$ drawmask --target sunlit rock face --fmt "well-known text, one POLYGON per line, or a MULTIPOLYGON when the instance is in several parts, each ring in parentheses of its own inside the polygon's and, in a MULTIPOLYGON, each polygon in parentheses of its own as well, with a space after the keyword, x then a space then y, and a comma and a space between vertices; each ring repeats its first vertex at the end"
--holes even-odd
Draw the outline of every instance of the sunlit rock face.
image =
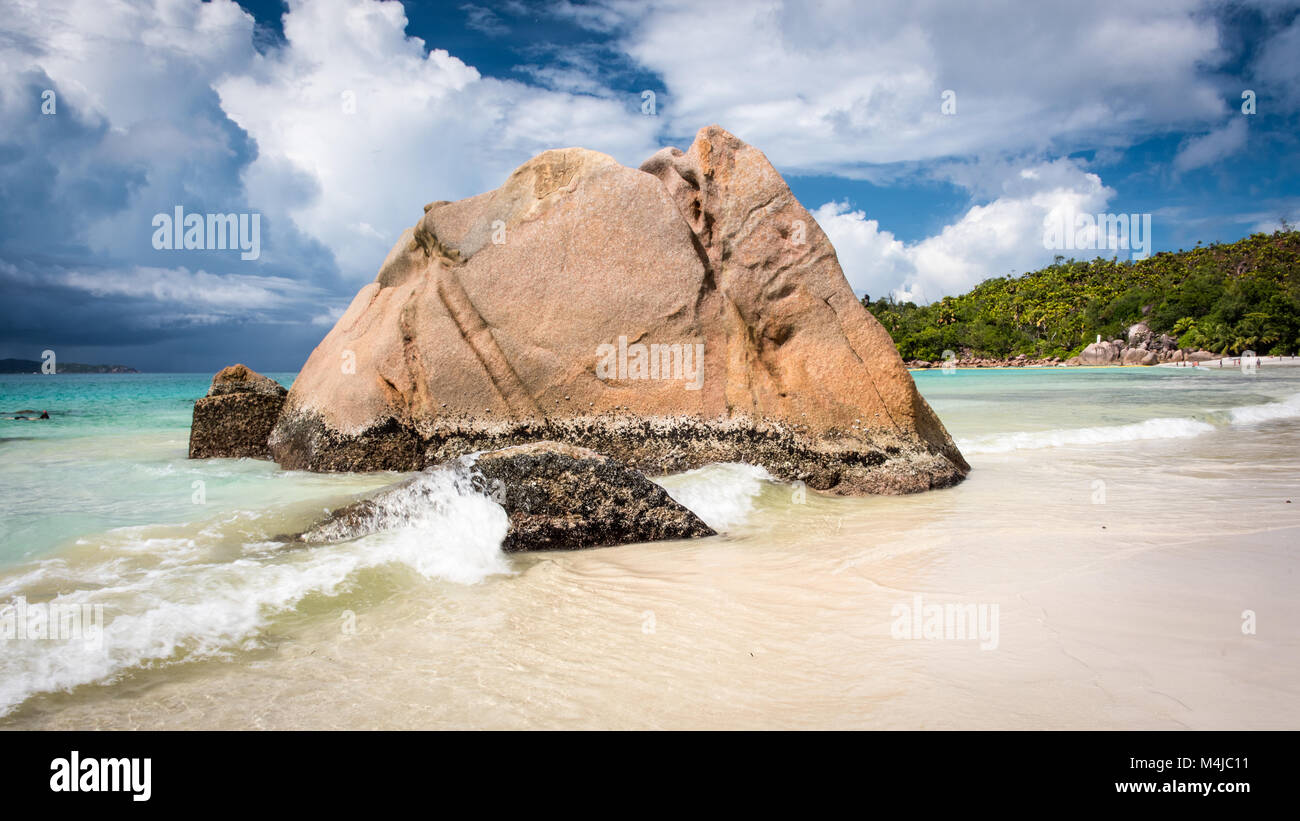
POLYGON ((518 168, 500 188, 462 201, 430 203, 309 359, 293 385, 268 447, 284 467, 326 471, 424 468, 461 455, 546 439, 587 447, 653 475, 721 461, 757 463, 781 478, 844 494, 912 492, 954 484, 970 469, 935 414, 921 397, 887 333, 854 297, 829 240, 762 153, 717 126, 702 129, 686 152, 664 148, 636 170, 581 147, 546 151, 518 168))

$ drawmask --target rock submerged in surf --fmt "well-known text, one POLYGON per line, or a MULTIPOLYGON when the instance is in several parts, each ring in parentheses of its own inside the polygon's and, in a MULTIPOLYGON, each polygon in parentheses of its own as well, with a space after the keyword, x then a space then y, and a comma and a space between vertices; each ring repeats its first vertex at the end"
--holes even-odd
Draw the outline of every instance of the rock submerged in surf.
POLYGON ((207 395, 195 402, 189 444, 189 458, 271 458, 267 442, 285 401, 287 390, 276 382, 239 363, 223 369, 215 375, 207 395))
POLYGON ((439 471, 459 470, 460 490, 485 494, 504 507, 511 523, 501 548, 506 552, 565 550, 711 536, 715 531, 638 471, 591 450, 562 443, 542 441, 464 457, 455 465, 431 469, 368 498, 334 511, 328 519, 287 540, 314 543, 338 541, 408 525, 413 514, 431 505, 446 504, 447 481, 435 481, 439 471))

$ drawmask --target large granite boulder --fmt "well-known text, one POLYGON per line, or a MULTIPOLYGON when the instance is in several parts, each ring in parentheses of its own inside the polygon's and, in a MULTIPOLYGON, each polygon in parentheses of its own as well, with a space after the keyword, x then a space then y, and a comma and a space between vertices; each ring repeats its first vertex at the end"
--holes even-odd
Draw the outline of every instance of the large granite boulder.
POLYGON ((431 203, 310 357, 296 380, 270 441, 272 455, 284 467, 317 470, 420 469, 466 454, 549 438, 591 448, 649 473, 678 471, 717 461, 756 462, 780 477, 837 493, 901 493, 952 485, 970 469, 943 426, 919 393, 887 333, 853 295, 829 240, 761 152, 716 126, 702 129, 686 152, 665 148, 635 170, 597 152, 576 148, 547 151, 519 167, 500 189, 461 201, 431 203))
POLYGON ((1159 361, 1158 352, 1139 348, 1130 348, 1123 352, 1122 361, 1122 365, 1146 366, 1154 365, 1159 361))
POLYGON ((1138 322, 1128 327, 1126 331, 1126 338, 1129 346, 1134 347, 1138 347, 1144 344, 1148 344, 1154 341, 1155 337, 1153 332, 1145 322, 1138 322))
MULTIPOLYGON (((511 523, 502 548, 507 551, 574 549, 715 535, 711 528, 642 474, 594 451, 555 442, 538 442, 461 458, 460 463, 431 470, 464 470, 464 480, 474 490, 495 499, 505 510, 511 523)), ((343 540, 403 525, 414 507, 437 503, 436 495, 446 487, 423 472, 372 497, 333 511, 329 518, 298 535, 281 539, 313 543, 343 540)))
POLYGON ((1099 341, 1088 345, 1077 357, 1077 364, 1084 365, 1110 365, 1117 364, 1120 358, 1121 346, 1109 341, 1099 341))
POLYGON ((268 439, 284 404, 287 392, 283 386, 241 364, 237 364, 221 370, 214 377, 207 395, 196 401, 193 412, 188 458, 238 457, 269 458, 268 439))

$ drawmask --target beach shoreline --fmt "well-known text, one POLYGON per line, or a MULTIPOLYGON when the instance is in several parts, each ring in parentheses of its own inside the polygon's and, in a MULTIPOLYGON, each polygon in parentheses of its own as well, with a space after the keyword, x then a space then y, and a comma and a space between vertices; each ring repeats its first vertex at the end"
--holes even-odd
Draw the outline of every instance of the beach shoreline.
MULTIPOLYGON (((1164 362, 1148 365, 1114 363, 1100 364, 1067 363, 1054 360, 1019 360, 1012 359, 990 360, 958 360, 948 363, 938 360, 928 363, 907 362, 908 371, 913 372, 940 370, 1025 370, 1080 369, 1093 370, 1116 369, 1172 368, 1187 369, 1196 367, 1219 370, 1242 368, 1242 356, 1230 356, 1196 362, 1164 362)), ((1255 368, 1300 368, 1300 356, 1257 356, 1255 368)))
POLYGON ((348 541, 293 548, 273 539, 403 477, 399 474, 310 474, 251 459, 186 459, 186 402, 204 377, 140 379, 148 401, 120 393, 120 381, 13 381, 61 393, 62 412, 41 437, 9 437, 0 480, 31 492, 4 498, 0 599, 104 606, 106 657, 62 651, 56 643, 18 642, 0 656, 4 729, 485 728, 1296 728, 1300 725, 1300 612, 1289 589, 1300 564, 1300 375, 1294 369, 1218 370, 1218 379, 1176 369, 1093 368, 1082 378, 1046 368, 1028 378, 997 368, 956 378, 924 370, 914 378, 974 468, 957 487, 904 497, 835 498, 776 480, 750 465, 716 465, 655 480, 721 535, 700 540, 504 556, 492 534, 505 523, 486 498, 446 498, 405 527, 348 541), (997 608, 999 633, 985 641, 896 636, 894 610, 918 599, 926 606, 997 608), (76 489, 76 513, 41 505, 46 486, 76 489), (1259 632, 1245 633, 1245 611, 1259 614, 1259 632))

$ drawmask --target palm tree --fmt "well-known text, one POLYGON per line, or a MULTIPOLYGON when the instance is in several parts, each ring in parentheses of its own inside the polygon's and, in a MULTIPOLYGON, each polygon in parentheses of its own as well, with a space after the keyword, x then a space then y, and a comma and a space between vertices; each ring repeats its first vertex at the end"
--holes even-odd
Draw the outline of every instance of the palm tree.
POLYGON ((1225 323, 1219 322, 1215 322, 1210 328, 1206 339, 1220 356, 1226 354, 1231 346, 1232 340, 1232 335, 1231 330, 1225 323))
POLYGON ((1261 346, 1266 346, 1277 342, 1281 337, 1282 332, 1274 318, 1263 312, 1252 312, 1245 315, 1239 326, 1261 346))

